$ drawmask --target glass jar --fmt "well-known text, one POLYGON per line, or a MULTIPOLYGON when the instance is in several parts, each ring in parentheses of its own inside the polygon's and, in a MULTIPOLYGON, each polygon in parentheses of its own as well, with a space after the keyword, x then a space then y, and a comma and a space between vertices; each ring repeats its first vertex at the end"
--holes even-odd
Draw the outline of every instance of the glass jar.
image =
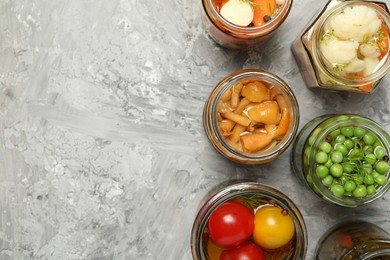
POLYGON ((260 204, 275 205, 288 212, 294 224, 295 232, 291 241, 286 245, 279 249, 269 251, 265 251, 268 258, 274 260, 280 259, 281 255, 289 255, 293 257, 288 259, 305 259, 307 247, 307 232, 304 220, 298 208, 286 195, 275 189, 269 186, 254 182, 231 182, 221 185, 213 189, 202 202, 199 210, 193 224, 191 236, 191 248, 193 259, 198 260, 213 260, 216 258, 211 255, 217 254, 212 247, 208 247, 209 238, 207 232, 207 226, 210 216, 216 208, 225 202, 235 200, 245 200, 245 198, 251 198, 251 203, 255 200, 260 202, 260 204))
MULTIPOLYGON (((285 151, 292 142, 297 132, 299 121, 299 110, 296 98, 289 86, 280 78, 268 72, 255 69, 247 69, 234 72, 226 77, 216 85, 205 104, 203 115, 203 120, 205 131, 210 141, 217 151, 227 158, 233 161, 244 164, 263 164, 275 159, 285 151), (279 111, 281 115, 278 125, 266 125, 259 123, 253 124, 253 120, 248 127, 244 127, 241 132, 235 131, 242 127, 236 124, 225 132, 221 132, 223 122, 227 121, 221 118, 220 109, 226 94, 234 87, 238 84, 244 84, 259 81, 270 87, 269 96, 271 100, 277 100, 280 108, 279 111), (243 151, 240 146, 240 141, 248 137, 243 137, 253 125, 260 126, 253 131, 262 131, 267 134, 258 133, 259 139, 255 140, 260 142, 264 136, 266 146, 262 149, 258 151, 243 151), (226 137, 228 134, 232 133, 241 133, 240 136, 236 134, 226 137), (271 130, 269 126, 276 127, 271 130), (273 133, 281 133, 277 136, 273 133), (267 131, 262 128, 267 127, 267 131), (234 143, 231 139, 235 139, 234 143)), ((231 109, 234 113, 242 114, 248 112, 248 107, 260 102, 249 102, 244 111, 241 105, 242 98, 236 110, 231 109)), ((245 84, 242 89, 246 88, 245 84)))
MULTIPOLYGON (((365 93, 371 93, 376 89, 381 80, 390 69, 389 40, 390 17, 389 10, 385 3, 370 1, 331 0, 325 6, 314 18, 299 37, 294 42, 292 48, 294 54, 308 87, 313 88, 319 88, 338 91, 365 93), (376 22, 380 28, 377 32, 372 35, 368 33, 362 38, 360 33, 345 27, 350 16, 344 15, 340 17, 340 13, 346 10, 352 10, 357 7, 362 8, 368 8, 375 12, 378 18, 376 22), (341 34, 341 30, 354 32, 342 39, 336 36, 333 28, 342 28, 337 30, 337 34, 341 34), (366 52, 367 48, 371 48, 372 53, 366 52), (355 39, 346 37, 355 37, 355 39), (342 52, 340 48, 344 48, 342 52)), ((352 27, 363 26, 360 24, 358 25, 351 22, 352 27)), ((363 17, 359 22, 368 19, 367 17, 363 17)))
POLYGON ((359 260, 390 259, 390 234, 374 224, 358 220, 341 223, 336 225, 326 232, 321 238, 317 246, 315 254, 315 259, 320 260, 336 259, 339 260, 359 260))
MULTIPOLYGON (((207 32, 215 42, 224 47, 235 49, 246 49, 260 44, 272 34, 285 20, 292 6, 292 0, 285 0, 278 10, 275 16, 270 21, 263 25, 259 26, 249 26, 245 27, 236 25, 223 18, 217 9, 214 3, 215 0, 202 0, 202 20, 207 32)), ((255 5, 253 8, 257 8, 255 5)))
MULTIPOLYGON (((384 195, 390 187, 389 177, 390 173, 388 169, 384 169, 378 176, 377 168, 378 162, 388 160, 390 148, 390 136, 380 125, 373 121, 360 115, 348 114, 341 115, 326 115, 315 118, 306 124, 299 133, 293 145, 291 156, 291 162, 293 170, 300 180, 307 184, 318 196, 333 204, 348 207, 356 207, 373 201, 378 199, 384 195), (370 141, 370 145, 364 142, 367 138, 361 135, 361 129, 364 129, 364 135, 370 133, 375 136, 374 142, 370 141), (344 129, 353 129, 354 133, 359 133, 359 138, 351 135, 342 135, 348 131, 344 129), (338 190, 342 186, 342 194, 332 191, 332 185, 337 185, 338 190), (369 163, 368 159, 372 154, 377 154, 379 159, 375 159, 369 163), (370 185, 374 185, 369 189, 375 188, 375 192, 368 194, 368 188, 370 185), (345 151, 340 158, 336 158, 333 154, 338 151, 338 157, 343 150, 345 151), (331 148, 326 148, 325 142, 331 143, 331 148), (376 179, 380 175, 379 180, 384 181, 377 185, 376 179), (320 158, 325 153, 326 155, 324 160, 320 158), (381 156, 380 157, 377 150, 381 150, 381 156), (355 186, 350 182, 346 184, 349 181, 353 181, 355 186), (337 166, 332 169, 332 164, 337 166), (353 191, 359 187, 358 191, 353 191), (317 155, 321 152, 321 156, 317 155), (371 177, 365 177, 371 175, 371 177)), ((381 165, 388 165, 388 163, 381 163, 381 165)))

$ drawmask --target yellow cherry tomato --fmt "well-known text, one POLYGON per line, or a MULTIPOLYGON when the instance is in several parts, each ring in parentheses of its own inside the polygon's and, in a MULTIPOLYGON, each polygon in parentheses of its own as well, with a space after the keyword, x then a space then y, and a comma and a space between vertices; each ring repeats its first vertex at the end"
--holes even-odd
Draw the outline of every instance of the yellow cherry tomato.
POLYGON ((224 249, 221 248, 216 245, 209 239, 207 243, 207 250, 208 260, 219 260, 222 253, 224 249))
POLYGON ((292 219, 286 210, 281 209, 280 207, 276 206, 268 205, 270 206, 264 206, 257 210, 254 220, 255 223, 254 228, 253 237, 255 242, 260 246, 266 249, 270 249, 270 250, 279 248, 285 245, 294 237, 295 231, 294 223, 292 219))

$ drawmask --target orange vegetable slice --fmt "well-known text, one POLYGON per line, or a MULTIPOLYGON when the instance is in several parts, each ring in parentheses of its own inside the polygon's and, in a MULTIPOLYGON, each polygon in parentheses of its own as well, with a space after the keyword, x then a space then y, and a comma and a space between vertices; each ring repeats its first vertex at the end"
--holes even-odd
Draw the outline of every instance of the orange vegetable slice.
POLYGON ((252 23, 253 21, 254 26, 259 26, 263 25, 267 23, 267 21, 264 17, 268 16, 271 17, 271 16, 275 10, 275 0, 253 0, 254 4, 254 17, 252 23))
POLYGON ((252 102, 260 102, 265 101, 270 99, 269 89, 261 82, 259 81, 255 81, 257 82, 252 82, 247 84, 242 88, 241 95, 245 97, 247 99, 252 102))
POLYGON ((258 123, 271 124, 278 124, 280 120, 281 115, 280 117, 279 104, 274 101, 266 101, 251 107, 248 109, 247 113, 250 119, 258 123))
POLYGON ((207 243, 207 249, 208 259, 211 260, 219 260, 220 258, 220 256, 224 250, 216 245, 209 239, 207 243))
POLYGON ((379 49, 381 53, 379 57, 379 61, 380 60, 384 57, 389 53, 389 33, 384 24, 382 24, 381 31, 383 36, 381 40, 377 44, 379 49))
POLYGON ((250 134, 242 135, 240 138, 244 151, 247 152, 251 153, 259 151, 269 145, 273 139, 271 135, 263 133, 252 133, 254 134, 250 134))

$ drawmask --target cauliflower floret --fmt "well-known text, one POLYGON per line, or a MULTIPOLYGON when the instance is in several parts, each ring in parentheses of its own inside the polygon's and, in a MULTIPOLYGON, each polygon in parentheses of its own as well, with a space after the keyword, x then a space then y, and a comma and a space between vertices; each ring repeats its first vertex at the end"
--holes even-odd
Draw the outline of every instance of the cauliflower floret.
POLYGON ((366 65, 366 67, 363 73, 366 77, 367 76, 373 73, 377 66, 379 62, 379 59, 377 58, 366 57, 365 59, 364 57, 364 61, 366 65))
POLYGON ((320 49, 325 58, 330 62, 334 64, 345 64, 350 62, 355 59, 357 59, 357 49, 359 45, 357 43, 350 41, 342 41, 335 39, 328 39, 330 40, 322 41, 320 44, 320 49))
POLYGON ((349 63, 344 69, 345 72, 348 73, 356 73, 362 71, 366 68, 366 65, 364 61, 359 59, 355 59, 349 63))
POLYGON ((377 45, 371 44, 361 44, 359 48, 359 50, 360 54, 366 57, 376 58, 380 56, 380 51, 377 45))
POLYGON ((357 6, 349 7, 345 8, 343 12, 335 15, 330 19, 329 23, 330 27, 334 30, 334 35, 341 39, 346 40, 351 39, 360 42, 367 40, 367 37, 370 37, 376 33, 381 27, 381 21, 378 16, 375 10, 369 7, 361 5, 355 5, 357 6))

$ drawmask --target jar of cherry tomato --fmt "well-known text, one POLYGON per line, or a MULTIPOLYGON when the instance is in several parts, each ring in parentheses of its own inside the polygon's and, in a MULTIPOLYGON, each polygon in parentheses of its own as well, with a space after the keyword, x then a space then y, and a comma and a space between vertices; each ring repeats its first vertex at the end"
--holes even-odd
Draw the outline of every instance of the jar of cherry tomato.
POLYGON ((219 186, 212 190, 202 203, 194 222, 191 235, 191 247, 193 258, 197 260, 205 260, 234 259, 232 257, 242 257, 246 259, 270 259, 274 260, 281 259, 305 259, 307 247, 307 230, 302 216, 296 205, 283 193, 269 186, 253 182, 242 182, 219 186))
POLYGON ((285 20, 292 6, 292 0, 206 0, 202 0, 203 11, 202 14, 202 19, 206 29, 212 39, 222 46, 235 49, 246 49, 260 44, 272 34, 285 20))
POLYGON ((389 164, 390 136, 379 124, 363 116, 352 114, 345 114, 341 115, 326 115, 315 118, 306 124, 299 133, 293 145, 291 156, 291 162, 293 170, 300 180, 305 183, 320 197, 333 204, 346 207, 357 207, 374 201, 382 197, 390 187, 390 168, 389 164))
POLYGON ((390 68, 389 34, 390 30, 390 17, 389 10, 385 3, 372 1, 358 1, 330 0, 325 6, 314 18, 300 36, 295 41, 292 48, 308 87, 340 91, 364 93, 371 93, 377 88, 382 78, 386 75, 390 68))
POLYGON ((390 234, 378 226, 374 224, 364 221, 356 220, 338 224, 333 227, 324 234, 318 243, 315 254, 317 260, 337 259, 344 260, 356 260, 390 259, 390 234))
POLYGON ((203 114, 203 122, 206 133, 213 146, 224 156, 233 161, 244 164, 262 164, 274 160, 288 148, 296 134, 299 122, 299 110, 297 101, 291 89, 282 79, 268 72, 255 69, 239 70, 229 75, 216 85, 206 102, 203 114))

